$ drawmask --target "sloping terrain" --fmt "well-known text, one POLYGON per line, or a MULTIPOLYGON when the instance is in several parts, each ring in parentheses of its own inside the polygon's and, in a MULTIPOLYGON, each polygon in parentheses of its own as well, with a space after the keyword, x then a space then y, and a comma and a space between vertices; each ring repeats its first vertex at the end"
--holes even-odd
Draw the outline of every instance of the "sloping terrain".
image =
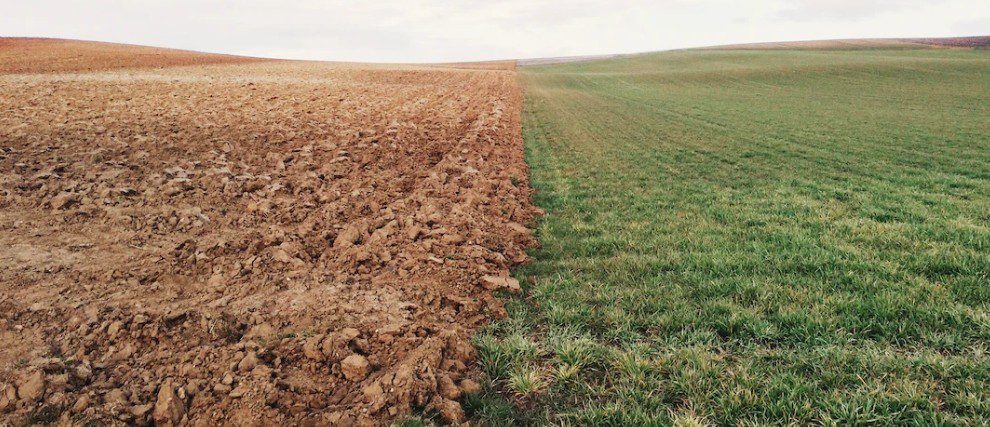
POLYGON ((518 66, 532 66, 543 65, 562 64, 576 62, 584 62, 611 59, 635 55, 633 54, 611 54, 607 55, 596 55, 574 56, 556 57, 538 58, 522 59, 518 61, 518 66))
POLYGON ((877 49, 916 49, 925 47, 922 43, 901 39, 839 39, 835 40, 818 40, 798 41, 754 43, 714 46, 704 49, 729 50, 759 50, 776 49, 799 50, 819 49, 838 50, 877 49))
POLYGON ((127 47, 85 45, 79 52, 60 42, 57 57, 77 58, 69 65, 29 42, 1 41, 0 111, 0 299, 0 413, 9 422, 150 423, 376 424, 419 410, 453 421, 463 419, 459 398, 478 389, 470 374, 474 351, 468 339, 477 327, 505 314, 493 292, 518 288, 507 268, 525 260, 524 248, 534 243, 525 225, 533 218, 520 132, 520 92, 511 69, 486 70, 250 60, 168 51, 138 56, 127 47))
MULTIPOLYGON (((712 46, 686 50, 868 50, 877 49, 898 50, 902 49, 911 50, 930 48, 959 48, 982 49, 990 48, 990 36, 972 36, 968 37, 922 38, 841 39, 750 43, 712 46)), ((523 67, 610 60, 656 54, 654 52, 643 53, 557 57, 519 59, 516 64, 523 67)))
POLYGON ((924 38, 894 38, 860 39, 815 40, 801 41, 773 42, 739 44, 708 47, 704 49, 729 50, 763 50, 776 49, 799 50, 850 50, 873 49, 916 49, 929 47, 950 48, 985 48, 990 46, 990 36, 974 36, 970 37, 924 38))
POLYGON ((492 70, 515 71, 518 62, 514 60, 495 60, 493 61, 465 62, 433 64, 426 64, 424 65, 444 68, 467 69, 484 70, 492 70))
POLYGON ((0 74, 21 73, 46 73, 103 70, 130 68, 151 68, 186 65, 199 65, 223 63, 240 63, 264 61, 272 61, 265 59, 177 50, 134 45, 60 39, 36 38, 0 38, 0 74))
POLYGON ((521 68, 520 76, 526 95, 523 126, 536 203, 548 211, 537 230, 541 246, 516 276, 528 278, 527 297, 507 306, 510 318, 489 328, 478 338, 479 359, 498 391, 470 399, 466 408, 481 421, 578 425, 990 425, 990 141, 990 51, 922 48, 852 50, 686 50, 591 62, 521 68))
POLYGON ((983 48, 984 49, 990 47, 990 36, 973 36, 969 37, 932 38, 903 39, 910 42, 939 47, 983 48))

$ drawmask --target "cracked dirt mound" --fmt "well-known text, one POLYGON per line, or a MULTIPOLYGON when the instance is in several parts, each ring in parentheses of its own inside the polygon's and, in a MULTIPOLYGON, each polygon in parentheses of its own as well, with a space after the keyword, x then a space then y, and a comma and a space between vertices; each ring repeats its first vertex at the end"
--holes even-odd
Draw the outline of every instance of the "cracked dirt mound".
POLYGON ((178 424, 251 423, 380 424, 412 411, 430 411, 451 422, 464 418, 457 399, 479 387, 472 378, 471 331, 505 312, 494 292, 518 289, 507 268, 526 260, 524 249, 535 242, 525 226, 534 218, 520 133, 520 94, 513 71, 398 67, 280 61, 235 62, 231 63, 76 73, 6 74, 0 80, 0 201, 0 416, 11 422, 178 424))

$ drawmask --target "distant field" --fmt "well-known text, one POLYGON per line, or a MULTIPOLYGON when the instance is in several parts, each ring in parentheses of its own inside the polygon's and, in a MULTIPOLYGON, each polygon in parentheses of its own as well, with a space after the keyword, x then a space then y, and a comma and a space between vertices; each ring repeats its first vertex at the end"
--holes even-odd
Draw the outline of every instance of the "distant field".
POLYGON ((621 425, 680 422, 834 424, 990 424, 990 52, 967 50, 897 48, 865 50, 699 50, 646 55, 614 60, 524 68, 520 73, 526 95, 524 134, 537 203, 548 212, 537 232, 542 244, 530 265, 515 272, 529 286, 527 295, 509 306, 509 318, 478 336, 479 358, 494 387, 486 396, 468 398, 469 412, 480 421, 498 423, 510 421, 621 425))
POLYGON ((725 50, 760 50, 777 49, 800 50, 819 50, 823 49, 836 50, 879 49, 912 49, 935 48, 990 48, 990 36, 974 36, 972 37, 929 38, 905 38, 853 39, 818 40, 754 43, 710 47, 706 49, 725 50))
POLYGON ((0 75, 18 73, 57 73, 135 68, 157 68, 175 66, 242 63, 269 61, 265 59, 239 56, 207 53, 134 45, 62 39, 40 38, 18 38, 0 38, 0 75))

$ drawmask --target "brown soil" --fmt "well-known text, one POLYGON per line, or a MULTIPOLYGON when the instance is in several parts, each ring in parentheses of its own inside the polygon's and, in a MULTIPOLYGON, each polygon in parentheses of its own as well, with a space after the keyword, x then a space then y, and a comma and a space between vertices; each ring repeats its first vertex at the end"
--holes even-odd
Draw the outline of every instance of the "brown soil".
POLYGON ((974 48, 986 48, 990 47, 990 36, 975 36, 971 37, 934 38, 907 39, 907 41, 938 47, 951 47, 974 48))
POLYGON ((847 50, 884 48, 889 49, 914 49, 935 47, 984 48, 990 46, 990 36, 978 36, 976 37, 923 38, 911 38, 861 39, 846 39, 776 42, 754 43, 707 47, 703 49, 756 50, 791 49, 806 50, 847 50))
POLYGON ((245 63, 271 60, 247 57, 206 53, 132 45, 60 39, 34 38, 0 38, 0 74, 23 73, 46 73, 80 71, 93 71, 132 68, 150 68, 189 65, 201 65, 223 63, 245 63))
POLYGON ((455 63, 427 64, 430 66, 444 68, 466 69, 483 70, 492 70, 515 71, 518 62, 514 60, 498 60, 496 61, 462 62, 455 63))
POLYGON ((102 51, 67 67, 44 52, 11 62, 8 49, 69 51, 61 41, 50 45, 1 40, 0 69, 41 71, 0 76, 0 195, 0 417, 10 422, 174 424, 381 424, 410 412, 427 411, 451 423, 464 420, 458 398, 479 388, 471 379, 474 351, 468 339, 477 327, 505 314, 496 291, 518 289, 507 268, 526 260, 524 249, 535 242, 526 227, 538 212, 531 205, 520 130, 520 94, 513 71, 251 60, 165 51, 155 57, 132 57, 127 46, 114 55, 102 51), (188 63, 213 65, 149 68, 188 63))

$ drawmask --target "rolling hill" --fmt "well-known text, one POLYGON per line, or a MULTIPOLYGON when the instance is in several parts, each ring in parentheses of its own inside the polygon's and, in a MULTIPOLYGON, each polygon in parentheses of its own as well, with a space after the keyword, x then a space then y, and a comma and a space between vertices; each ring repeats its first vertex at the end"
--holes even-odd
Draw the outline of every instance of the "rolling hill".
POLYGON ((509 306, 509 319, 486 329, 478 339, 479 360, 495 387, 486 395, 468 399, 469 412, 483 422, 582 425, 892 425, 985 424, 990 422, 990 292, 990 51, 932 46, 966 42, 848 41, 782 43, 662 52, 597 61, 523 67, 519 76, 526 94, 523 127, 536 203, 548 213, 536 231, 542 246, 515 276, 527 279, 527 295, 509 306))

